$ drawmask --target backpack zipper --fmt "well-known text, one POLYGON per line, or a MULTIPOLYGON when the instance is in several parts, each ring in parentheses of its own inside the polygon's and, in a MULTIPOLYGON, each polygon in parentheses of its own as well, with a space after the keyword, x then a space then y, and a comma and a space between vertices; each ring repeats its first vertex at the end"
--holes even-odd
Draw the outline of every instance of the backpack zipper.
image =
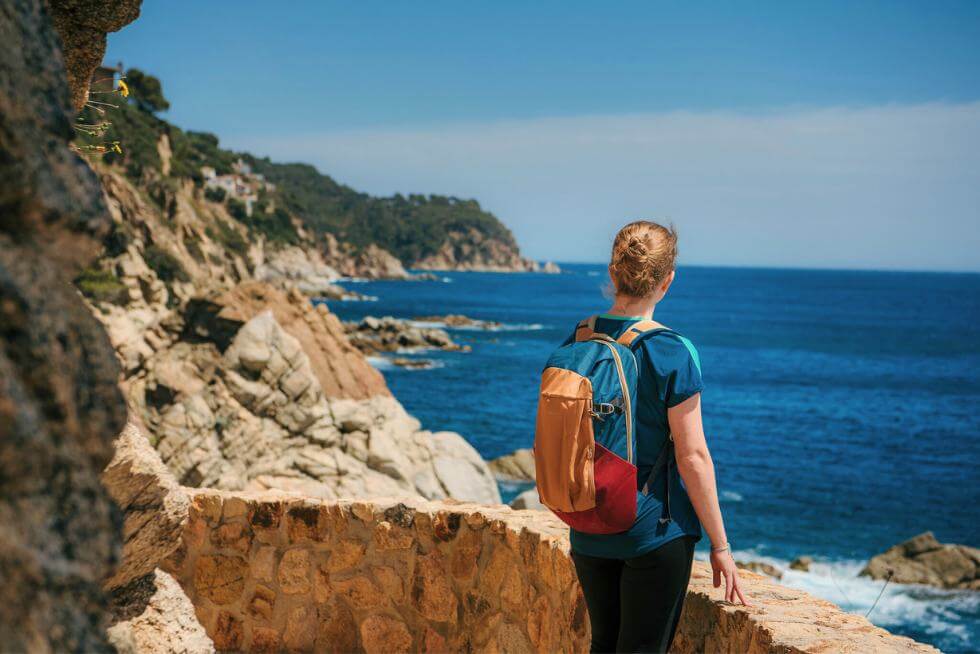
POLYGON ((632 437, 633 432, 632 427, 632 422, 631 401, 622 362, 619 354, 612 342, 611 338, 603 334, 595 334, 591 340, 602 344, 608 347, 612 355, 614 360, 623 394, 627 433, 626 438, 627 460, 630 464, 634 464, 633 458, 632 437))

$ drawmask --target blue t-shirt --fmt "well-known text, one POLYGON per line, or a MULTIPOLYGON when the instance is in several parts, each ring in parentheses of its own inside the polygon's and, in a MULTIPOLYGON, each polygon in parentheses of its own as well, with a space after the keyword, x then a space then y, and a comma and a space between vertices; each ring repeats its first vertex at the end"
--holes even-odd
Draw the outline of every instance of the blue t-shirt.
MULTIPOLYGON (((617 534, 585 534, 572 529, 570 533, 571 550, 588 556, 623 559, 638 556, 682 536, 701 537, 701 527, 672 456, 668 465, 653 481, 650 494, 645 495, 640 491, 668 438, 667 408, 677 405, 703 390, 699 354, 689 340, 672 331, 656 331, 640 336, 633 346, 638 366, 637 406, 633 409, 636 424, 638 481, 637 518, 631 530, 617 534), (669 508, 671 521, 665 524, 659 522, 664 515, 665 475, 670 483, 669 508)), ((602 314, 596 319, 595 330, 616 338, 641 319, 602 314)), ((574 333, 566 342, 574 341, 574 333)))

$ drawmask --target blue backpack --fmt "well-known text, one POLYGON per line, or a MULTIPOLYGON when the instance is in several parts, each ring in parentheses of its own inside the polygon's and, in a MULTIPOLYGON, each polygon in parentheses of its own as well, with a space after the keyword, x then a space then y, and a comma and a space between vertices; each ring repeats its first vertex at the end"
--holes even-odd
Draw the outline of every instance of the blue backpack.
POLYGON ((631 528, 636 518, 637 494, 636 435, 633 410, 636 400, 638 369, 632 346, 638 337, 651 331, 665 328, 650 319, 636 323, 617 339, 594 330, 596 315, 577 324, 574 341, 555 350, 543 370, 537 415, 534 448, 537 486, 541 502, 578 532, 602 534, 623 532, 631 528))

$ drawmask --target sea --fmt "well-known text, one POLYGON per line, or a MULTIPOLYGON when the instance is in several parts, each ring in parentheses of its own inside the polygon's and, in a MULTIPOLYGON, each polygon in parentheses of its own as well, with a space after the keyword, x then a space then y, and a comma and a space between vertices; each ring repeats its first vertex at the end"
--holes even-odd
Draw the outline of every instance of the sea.
MULTIPOLYGON (((668 297, 656 308, 656 319, 690 338, 699 350, 705 383, 702 401, 706 434, 714 461, 726 527, 737 559, 769 562, 786 571, 782 583, 825 598, 888 629, 952 652, 980 651, 980 592, 950 591, 870 580, 857 575, 870 557, 923 531, 933 531, 941 542, 980 545, 980 274, 963 274, 706 267, 680 267, 668 297), (805 554, 816 561, 808 573, 788 569, 789 561, 805 554)), ((432 362, 428 369, 401 369, 383 358, 372 359, 401 403, 429 429, 459 431, 487 460, 532 445, 537 389, 543 363, 582 318, 610 307, 605 265, 564 264, 562 274, 439 272, 437 281, 377 281, 346 284, 370 301, 329 303, 331 309, 348 321, 375 314, 410 319, 451 313, 501 323, 498 329, 449 329, 454 340, 472 347, 470 352, 415 351, 398 354, 432 362)), ((524 488, 511 484, 501 489, 506 502, 524 488)), ((705 538, 698 557, 705 558, 705 538)))

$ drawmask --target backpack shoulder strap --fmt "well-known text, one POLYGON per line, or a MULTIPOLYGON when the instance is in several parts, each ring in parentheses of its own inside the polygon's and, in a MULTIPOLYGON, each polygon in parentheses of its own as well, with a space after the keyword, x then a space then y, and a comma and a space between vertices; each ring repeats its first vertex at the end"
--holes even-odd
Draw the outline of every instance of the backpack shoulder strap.
POLYGON ((588 340, 592 337, 595 332, 596 315, 592 315, 578 323, 575 332, 575 341, 580 342, 588 340))
POLYGON ((655 331, 669 330, 668 328, 657 322, 651 319, 639 321, 626 330, 616 341, 630 349, 634 341, 642 335, 655 331))

